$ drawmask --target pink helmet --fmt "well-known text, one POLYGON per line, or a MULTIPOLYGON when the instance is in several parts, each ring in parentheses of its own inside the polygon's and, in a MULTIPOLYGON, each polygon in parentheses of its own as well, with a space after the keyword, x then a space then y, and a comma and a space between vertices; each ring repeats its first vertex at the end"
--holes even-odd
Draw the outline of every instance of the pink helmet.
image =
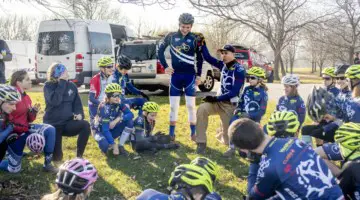
POLYGON ((30 150, 35 153, 41 153, 43 151, 45 144, 45 138, 40 134, 35 133, 31 134, 27 137, 26 142, 27 145, 30 150))
POLYGON ((71 160, 67 161, 60 166, 59 171, 57 175, 56 182, 58 186, 64 193, 69 195, 82 193, 86 189, 97 180, 98 176, 96 168, 91 164, 88 160, 80 158, 76 158, 71 160))

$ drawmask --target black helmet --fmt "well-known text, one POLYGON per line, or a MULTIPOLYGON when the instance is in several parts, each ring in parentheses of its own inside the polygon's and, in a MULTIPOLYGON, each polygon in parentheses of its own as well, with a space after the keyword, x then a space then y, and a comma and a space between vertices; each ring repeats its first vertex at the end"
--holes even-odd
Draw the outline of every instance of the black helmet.
POLYGON ((336 115, 335 98, 331 93, 327 92, 327 90, 321 87, 317 89, 314 85, 311 93, 308 97, 307 104, 307 110, 308 114, 312 120, 316 122, 320 122, 326 113, 334 116, 336 115))
POLYGON ((194 22, 194 17, 189 13, 184 13, 180 15, 179 19, 179 23, 182 24, 193 24, 194 22))
POLYGON ((120 55, 117 60, 118 66, 119 69, 123 69, 130 70, 132 66, 132 62, 131 61, 128 57, 124 55, 120 55))
POLYGON ((343 65, 339 65, 335 67, 335 71, 334 72, 337 77, 339 74, 345 74, 346 70, 351 66, 349 65, 345 64, 343 65))

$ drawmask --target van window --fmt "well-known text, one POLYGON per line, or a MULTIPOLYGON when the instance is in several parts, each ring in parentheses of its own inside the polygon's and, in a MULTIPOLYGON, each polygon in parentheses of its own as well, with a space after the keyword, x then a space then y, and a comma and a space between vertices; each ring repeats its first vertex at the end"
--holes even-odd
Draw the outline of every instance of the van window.
POLYGON ((145 60, 149 60, 156 59, 156 44, 136 44, 132 45, 126 44, 121 47, 121 54, 122 54, 128 57, 132 60, 141 61, 145 60))
POLYGON ((72 53, 75 51, 74 38, 74 33, 71 31, 58 31, 56 32, 43 32, 39 33, 39 35, 37 43, 37 53, 44 55, 64 55, 72 53))
POLYGON ((89 32, 90 42, 91 50, 92 54, 102 54, 111 55, 112 53, 112 39, 110 34, 104 33, 93 32, 89 32))
POLYGON ((234 55, 236 59, 243 60, 248 60, 249 59, 248 52, 236 52, 234 55))

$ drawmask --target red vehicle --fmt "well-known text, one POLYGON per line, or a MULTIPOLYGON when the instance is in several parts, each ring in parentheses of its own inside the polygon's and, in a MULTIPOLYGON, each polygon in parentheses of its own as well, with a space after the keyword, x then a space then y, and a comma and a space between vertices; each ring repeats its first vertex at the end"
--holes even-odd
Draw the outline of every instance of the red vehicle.
POLYGON ((249 69, 254 66, 262 67, 266 72, 267 78, 267 82, 272 83, 274 79, 273 69, 265 56, 257 52, 253 49, 238 45, 232 45, 235 49, 235 57, 239 63, 240 63, 247 69, 249 69))

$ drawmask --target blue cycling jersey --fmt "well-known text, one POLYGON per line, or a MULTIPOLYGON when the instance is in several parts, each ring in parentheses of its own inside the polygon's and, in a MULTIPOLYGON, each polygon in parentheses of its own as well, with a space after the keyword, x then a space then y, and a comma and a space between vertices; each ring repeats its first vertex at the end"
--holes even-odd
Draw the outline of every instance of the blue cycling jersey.
POLYGON ((202 65, 203 63, 203 59, 200 52, 201 44, 203 39, 197 34, 190 32, 184 37, 180 31, 172 32, 167 35, 162 42, 159 47, 158 53, 158 57, 162 65, 166 68, 168 67, 165 57, 164 53, 166 48, 169 46, 172 63, 172 68, 174 69, 174 73, 183 73, 196 75, 201 76, 202 65), (197 68, 195 70, 195 63, 197 68))
POLYGON ((153 130, 154 126, 147 122, 146 118, 143 116, 138 116, 134 121, 134 133, 131 138, 132 141, 139 141, 143 140, 151 135, 151 134, 153 130))
POLYGON ((267 93, 264 88, 260 87, 249 86, 245 87, 244 91, 238 105, 238 109, 240 112, 244 112, 248 114, 250 118, 256 122, 260 122, 263 115, 265 114, 267 106, 268 97, 267 93))
POLYGON ((342 110, 344 115, 343 118, 345 122, 349 122, 360 123, 360 97, 355 97, 357 98, 347 98, 346 100, 339 104, 339 108, 342 110))
POLYGON ((265 148, 263 154, 258 172, 256 184, 251 190, 250 197, 254 199, 264 199, 275 196, 281 199, 343 199, 343 195, 341 190, 331 172, 324 161, 313 151, 311 147, 303 143, 299 140, 292 138, 281 139, 279 138, 272 138, 265 148))
POLYGON ((328 92, 332 93, 334 96, 335 97, 337 97, 340 92, 340 89, 338 88, 333 84, 332 85, 326 88, 328 92))
MULTIPOLYGON (((136 199, 137 200, 187 200, 187 199, 183 194, 179 193, 177 193, 169 195, 162 193, 152 189, 147 189, 141 193, 136 199)), ((209 194, 202 200, 220 200, 222 199, 219 194, 218 194, 214 192, 209 194)))
POLYGON ((276 108, 279 111, 291 111, 297 115, 301 126, 305 119, 306 112, 305 105, 303 99, 299 96, 282 96, 279 100, 277 105, 276 108))
POLYGON ((117 69, 114 73, 113 78, 113 83, 116 83, 120 85, 122 89, 122 93, 123 97, 125 97, 125 93, 126 89, 131 93, 135 95, 140 95, 141 93, 141 91, 136 88, 131 82, 129 78, 128 74, 122 75, 117 69))
POLYGON ((352 95, 350 90, 346 89, 347 90, 341 90, 337 97, 335 98, 336 112, 336 118, 341 120, 345 122, 347 122, 350 120, 347 118, 346 111, 347 110, 343 110, 342 105, 347 100, 352 98, 352 95))

